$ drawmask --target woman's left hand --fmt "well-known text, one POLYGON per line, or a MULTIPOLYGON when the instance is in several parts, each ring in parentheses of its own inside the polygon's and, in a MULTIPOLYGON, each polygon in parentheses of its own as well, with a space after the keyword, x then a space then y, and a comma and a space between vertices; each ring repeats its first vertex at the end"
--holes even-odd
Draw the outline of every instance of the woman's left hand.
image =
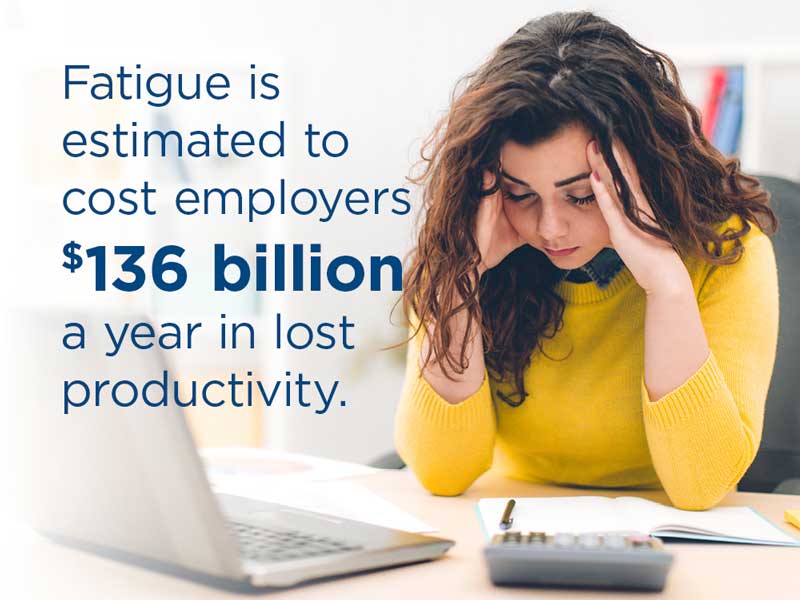
MULTIPOLYGON (((590 180, 597 201, 608 227, 611 244, 647 295, 673 290, 676 286, 685 284, 688 273, 681 259, 670 243, 639 229, 626 215, 610 172, 595 140, 591 140, 587 147, 587 156, 592 173, 590 180)), ((651 206, 641 189, 637 170, 626 148, 616 139, 612 144, 614 156, 627 183, 644 222, 660 229, 651 206)))

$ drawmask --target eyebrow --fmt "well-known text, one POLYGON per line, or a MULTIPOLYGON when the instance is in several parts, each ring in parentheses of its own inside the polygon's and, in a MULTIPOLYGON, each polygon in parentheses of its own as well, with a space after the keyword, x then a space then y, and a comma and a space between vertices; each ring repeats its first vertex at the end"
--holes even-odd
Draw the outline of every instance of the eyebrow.
MULTIPOLYGON (((588 172, 584 172, 559 181, 554 182, 554 187, 562 187, 579 180, 588 178, 591 174, 588 172)), ((504 177, 509 179, 514 182, 525 186, 531 189, 533 189, 529 184, 524 181, 509 174, 501 169, 500 172, 504 177)))

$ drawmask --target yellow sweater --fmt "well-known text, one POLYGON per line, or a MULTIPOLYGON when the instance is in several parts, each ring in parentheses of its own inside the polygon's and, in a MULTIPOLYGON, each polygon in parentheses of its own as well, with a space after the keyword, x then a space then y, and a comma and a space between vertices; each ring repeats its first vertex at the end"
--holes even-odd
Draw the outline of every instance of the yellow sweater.
MULTIPOLYGON (((537 353, 524 375, 528 399, 514 409, 495 396, 499 385, 485 374, 481 389, 460 404, 450 405, 421 377, 418 362, 420 335, 409 344, 405 382, 395 419, 395 444, 398 452, 426 489, 437 495, 459 495, 490 467, 516 479, 600 487, 663 487, 675 507, 700 510, 711 507, 738 483, 755 456, 761 438, 765 401, 775 361, 778 329, 778 285, 776 264, 771 240, 754 225, 742 240, 746 251, 734 265, 714 266, 692 256, 684 261, 691 278, 711 352, 709 358, 689 379, 656 402, 650 402, 644 382, 643 367, 645 293, 625 266, 604 291, 594 284, 563 281, 554 288, 565 301, 564 326, 552 340, 545 340, 546 355, 562 359, 572 346, 573 354, 559 363, 537 353)), ((718 231, 730 226, 740 230, 741 220, 734 214, 718 231)))

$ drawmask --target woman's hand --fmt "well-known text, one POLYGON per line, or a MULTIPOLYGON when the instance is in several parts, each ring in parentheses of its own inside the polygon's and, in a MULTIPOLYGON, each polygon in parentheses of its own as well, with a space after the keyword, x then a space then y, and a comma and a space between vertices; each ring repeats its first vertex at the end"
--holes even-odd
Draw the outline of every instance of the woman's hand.
MULTIPOLYGON (((612 245, 640 285, 648 295, 656 293, 668 292, 684 285, 688 276, 685 266, 669 242, 642 231, 627 218, 609 169, 594 139, 587 145, 587 158, 592 171, 590 179, 594 194, 609 229, 609 234, 612 245)), ((616 139, 612 144, 613 153, 639 210, 640 218, 646 223, 660 229, 651 206, 641 188, 637 170, 626 148, 616 139)))
MULTIPOLYGON (((651 402, 656 402, 693 376, 709 357, 710 349, 699 311, 691 279, 684 264, 670 243, 640 230, 627 217, 608 168, 594 141, 590 141, 587 148, 588 161, 592 171, 590 181, 608 228, 612 245, 647 295, 644 323, 644 382, 651 402)), ((637 171, 630 155, 622 144, 615 140, 611 143, 613 154, 628 185, 641 219, 656 228, 661 229, 655 219, 651 204, 642 191, 637 171)))
MULTIPOLYGON (((496 266, 511 252, 525 243, 511 224, 504 211, 502 193, 499 188, 494 194, 483 197, 480 202, 476 218, 474 237, 480 251, 481 259, 479 270, 481 275, 487 270, 496 266)), ((495 182, 495 176, 488 171, 484 171, 483 184, 484 189, 491 189, 495 182)))

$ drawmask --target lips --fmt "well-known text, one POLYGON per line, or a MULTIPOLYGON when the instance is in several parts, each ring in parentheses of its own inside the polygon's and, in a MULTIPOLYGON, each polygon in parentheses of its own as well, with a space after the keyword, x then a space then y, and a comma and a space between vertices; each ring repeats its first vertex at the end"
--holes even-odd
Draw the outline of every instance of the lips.
POLYGON ((554 250, 547 248, 544 248, 548 255, 555 256, 563 256, 568 255, 575 251, 579 247, 574 247, 558 250, 554 250))

